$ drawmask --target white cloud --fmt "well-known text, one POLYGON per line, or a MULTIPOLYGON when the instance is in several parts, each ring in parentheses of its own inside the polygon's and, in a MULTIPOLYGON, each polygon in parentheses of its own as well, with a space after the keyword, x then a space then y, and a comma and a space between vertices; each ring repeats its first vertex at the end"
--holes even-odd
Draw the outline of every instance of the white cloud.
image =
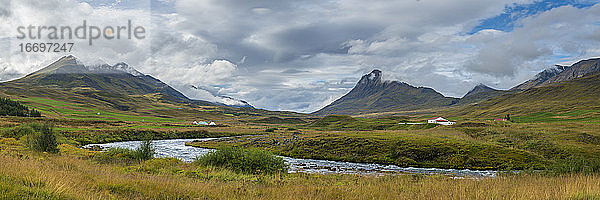
MULTIPOLYGON (((478 83, 484 83, 496 88, 508 88, 529 78, 538 71, 555 62, 564 63, 599 55, 600 30, 597 20, 600 16, 600 6, 580 9, 567 6, 553 9, 518 21, 514 31, 483 30, 471 35, 466 34, 483 19, 501 14, 506 5, 513 3, 529 3, 533 0, 399 1, 375 0, 371 1, 353 0, 320 1, 316 0, 282 1, 260 0, 160 0, 157 5, 173 7, 153 14, 151 20, 151 43, 122 42, 118 44, 100 42, 92 48, 81 48, 74 54, 83 59, 102 59, 112 63, 124 61, 144 73, 152 75, 175 86, 189 96, 217 101, 223 95, 246 100, 256 107, 277 110, 314 111, 341 96, 352 88, 360 76, 376 68, 383 70, 386 79, 400 80, 416 86, 432 87, 446 95, 460 97, 478 83), (202 86, 201 92, 181 89, 181 85, 202 86)), ((72 0, 56 0, 40 1, 13 1, 11 12, 18 14, 8 19, 14 23, 80 23, 82 18, 93 19, 93 23, 108 24, 129 19, 150 19, 147 9, 120 9, 112 7, 92 6, 72 0), (55 12, 65 7, 69 7, 71 12, 55 12)), ((63 55, 45 54, 20 54, 9 56, 13 62, 17 59, 18 64, 0 68, 0 80, 31 72, 63 55)), ((2 23, 0 30, 13 30, 2 23)), ((0 16, 7 12, 0 10, 0 16)))

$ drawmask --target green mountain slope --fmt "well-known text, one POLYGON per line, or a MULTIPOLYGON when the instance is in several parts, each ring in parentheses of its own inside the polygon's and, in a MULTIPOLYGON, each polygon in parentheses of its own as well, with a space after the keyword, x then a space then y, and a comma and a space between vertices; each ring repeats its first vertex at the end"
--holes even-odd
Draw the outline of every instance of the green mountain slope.
POLYGON ((148 75, 144 75, 136 71, 124 63, 119 63, 113 66, 105 64, 91 67, 80 64, 74 56, 67 56, 38 71, 11 82, 17 84, 25 84, 42 87, 51 88, 70 89, 81 94, 92 96, 97 98, 101 98, 99 93, 109 93, 117 95, 143 95, 156 93, 161 94, 160 98, 169 101, 183 103, 191 102, 191 100, 161 81, 148 75))
POLYGON ((40 111, 45 116, 56 118, 119 121, 146 121, 165 122, 187 120, 215 120, 232 119, 240 117, 281 116, 299 117, 304 115, 288 112, 274 112, 251 108, 235 108, 209 102, 189 99, 181 93, 159 80, 147 75, 142 74, 124 63, 120 63, 113 66, 108 65, 86 66, 82 64, 73 56, 65 56, 46 67, 17 80, 0 83, 0 97, 7 97, 21 102, 40 111))
POLYGON ((543 112, 550 113, 558 113, 569 112, 575 110, 600 110, 600 74, 596 74, 558 83, 557 84, 541 87, 536 87, 517 93, 504 95, 493 99, 468 106, 464 106, 457 109, 452 114, 458 116, 502 116, 505 114, 520 114, 539 113, 543 112))

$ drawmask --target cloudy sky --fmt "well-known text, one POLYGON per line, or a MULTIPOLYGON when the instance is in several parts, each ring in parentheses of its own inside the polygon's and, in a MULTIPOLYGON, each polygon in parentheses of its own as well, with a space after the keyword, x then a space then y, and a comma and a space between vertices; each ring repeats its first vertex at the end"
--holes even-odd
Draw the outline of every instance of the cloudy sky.
POLYGON ((526 80, 545 68, 557 64, 569 64, 582 59, 600 56, 600 1, 580 0, 459 0, 257 0, 141 0, 137 1, 117 0, 0 0, 0 47, 10 50, 0 52, 0 81, 15 79, 41 68, 64 55, 71 54, 88 63, 106 62, 112 64, 123 61, 140 71, 163 80, 193 98, 215 101, 229 101, 218 95, 243 99, 258 108, 304 112, 316 111, 349 91, 362 75, 374 69, 382 70, 386 79, 403 81, 415 86, 431 87, 447 96, 461 97, 479 82, 500 89, 506 89, 526 80), (76 43, 72 53, 21 53, 18 45, 24 41, 15 38, 16 27, 26 25, 81 25, 83 20, 98 26, 125 26, 131 19, 135 25, 146 27, 147 38, 139 40, 96 40, 91 47, 86 40, 64 40, 76 43), (200 90, 190 89, 192 84, 200 90))

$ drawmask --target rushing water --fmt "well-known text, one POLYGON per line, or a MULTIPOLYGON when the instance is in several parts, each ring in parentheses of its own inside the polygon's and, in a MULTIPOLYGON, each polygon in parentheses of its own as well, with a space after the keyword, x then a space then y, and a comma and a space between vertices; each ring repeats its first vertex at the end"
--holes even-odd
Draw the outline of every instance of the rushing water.
MULTIPOLYGON (((470 176, 481 177, 494 177, 497 172, 489 170, 485 171, 473 170, 467 170, 428 168, 416 168, 410 167, 406 168, 393 165, 388 165, 365 163, 359 163, 332 161, 326 160, 304 159, 299 159, 281 156, 289 166, 288 172, 293 173, 310 173, 331 174, 335 173, 350 174, 375 174, 398 173, 427 174, 440 174, 458 177, 470 176)), ((205 141, 217 139, 218 138, 204 138, 202 139, 182 139, 160 140, 153 141, 153 144, 156 149, 156 157, 172 157, 180 159, 185 162, 192 162, 196 157, 207 153, 213 151, 212 149, 201 148, 186 146, 184 143, 194 141, 205 141)), ((141 141, 129 141, 125 142, 120 142, 101 144, 90 144, 83 147, 88 148, 92 146, 99 146, 103 148, 111 148, 115 147, 134 149, 140 145, 141 141)))

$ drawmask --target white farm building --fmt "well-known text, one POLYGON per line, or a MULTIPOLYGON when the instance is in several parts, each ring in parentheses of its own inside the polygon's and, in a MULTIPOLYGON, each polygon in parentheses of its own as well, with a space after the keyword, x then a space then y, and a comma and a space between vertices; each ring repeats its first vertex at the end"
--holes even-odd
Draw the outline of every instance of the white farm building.
POLYGON ((456 122, 449 121, 441 117, 434 117, 429 119, 428 118, 428 123, 432 123, 444 125, 454 125, 456 122))

